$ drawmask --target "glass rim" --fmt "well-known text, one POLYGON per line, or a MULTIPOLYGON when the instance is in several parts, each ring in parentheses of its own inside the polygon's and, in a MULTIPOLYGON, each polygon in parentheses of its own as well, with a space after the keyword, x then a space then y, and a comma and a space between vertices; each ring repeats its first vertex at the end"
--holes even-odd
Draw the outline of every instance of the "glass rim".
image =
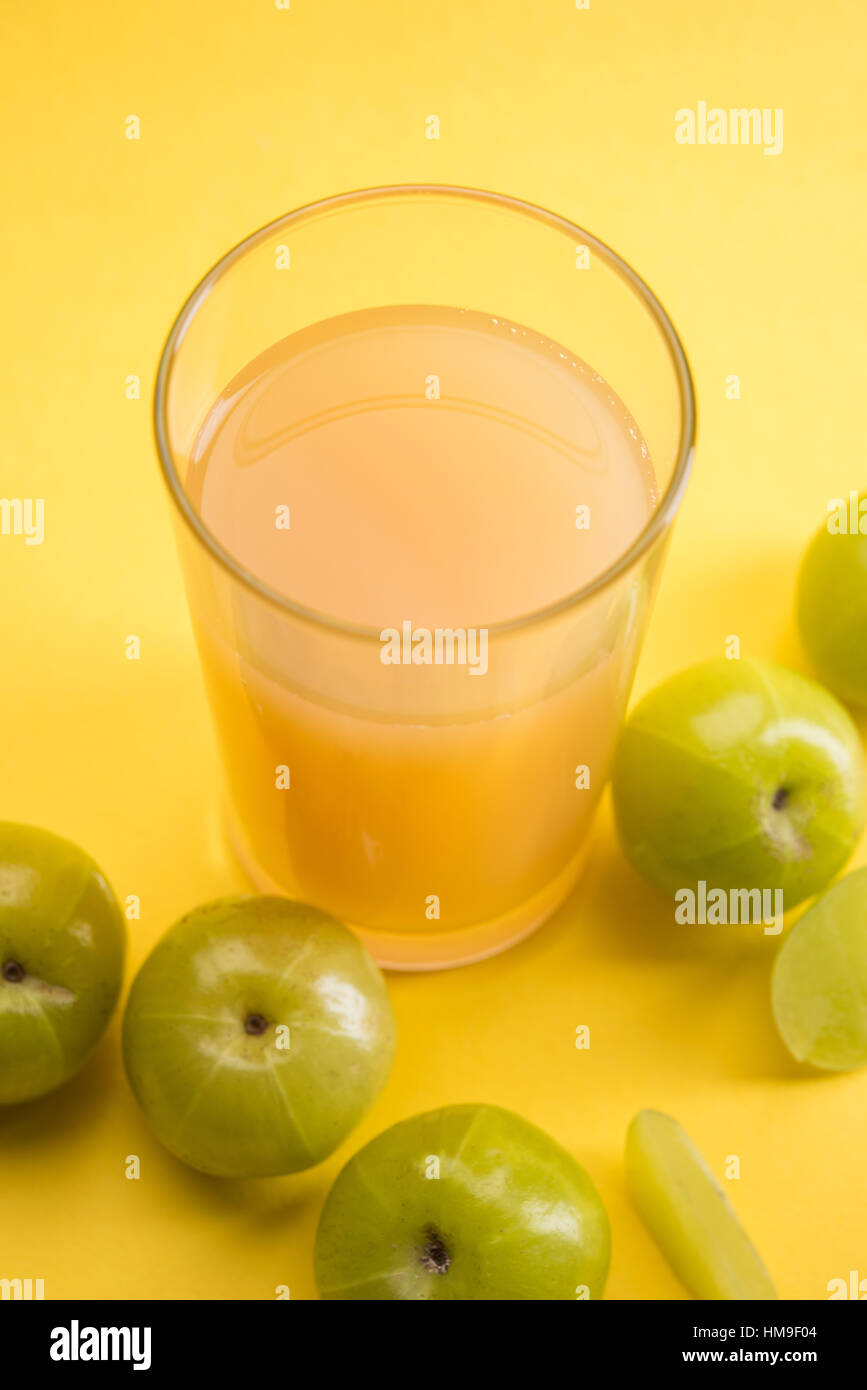
POLYGON ((225 571, 264 600, 292 616, 350 637, 381 640, 381 629, 353 623, 299 603, 266 584, 230 554, 191 505, 176 468, 167 427, 167 399, 174 360, 189 325, 212 289, 247 252, 282 228, 308 220, 331 209, 400 197, 451 197, 484 204, 530 217, 589 245, 647 307, 661 332, 675 371, 680 399, 680 428, 674 470, 656 508, 632 544, 596 577, 558 600, 515 617, 486 625, 488 635, 539 625, 579 605, 609 586, 637 562, 669 527, 678 510, 691 471, 695 447, 696 411, 694 383, 684 348, 664 306, 640 275, 608 245, 574 222, 533 203, 504 194, 460 185, 411 183, 368 187, 315 200, 273 219, 242 239, 221 257, 201 279, 184 302, 171 327, 160 356, 153 399, 153 425, 161 470, 175 504, 196 538, 225 571))

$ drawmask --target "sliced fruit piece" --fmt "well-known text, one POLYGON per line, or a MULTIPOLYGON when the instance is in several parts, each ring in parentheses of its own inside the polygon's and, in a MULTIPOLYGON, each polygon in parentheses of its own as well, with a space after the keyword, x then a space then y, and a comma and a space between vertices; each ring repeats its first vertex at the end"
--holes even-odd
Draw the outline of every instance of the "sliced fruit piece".
POLYGON ((625 1151, 628 1184, 633 1199, 648 1228, 676 1275, 696 1298, 703 1300, 775 1300, 778 1296, 764 1266, 707 1163, 678 1122, 666 1114, 644 1109, 634 1118, 628 1130, 625 1151))
POLYGON ((867 1065, 867 867, 846 876, 825 893, 801 918, 778 951, 772 975, 772 1008, 777 1027, 788 1050, 798 1060, 826 1070, 850 1070, 867 1065))

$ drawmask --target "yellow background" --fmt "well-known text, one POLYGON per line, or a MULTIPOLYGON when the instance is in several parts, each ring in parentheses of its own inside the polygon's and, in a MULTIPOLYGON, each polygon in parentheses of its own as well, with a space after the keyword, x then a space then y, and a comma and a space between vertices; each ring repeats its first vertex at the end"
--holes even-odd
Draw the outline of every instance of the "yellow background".
MULTIPOLYGON (((198 902, 244 886, 220 836, 218 769, 150 429, 150 391, 162 340, 182 300, 205 269, 248 231, 294 206, 344 189, 400 181, 442 181, 489 187, 542 203, 588 227, 637 266, 671 311, 695 368, 701 415, 699 451, 638 677, 637 693, 738 634, 743 652, 803 664, 791 626, 792 587, 801 550, 833 497, 865 484, 863 402, 865 367, 863 7, 860 1, 593 0, 587 12, 567 0, 293 0, 287 13, 268 0, 92 0, 79 4, 4 5, 0 105, 6 146, 2 243, 2 495, 45 498, 46 540, 40 548, 2 537, 2 816, 44 825, 85 845, 122 895, 140 894, 143 918, 130 924, 129 978, 167 925, 198 902), (703 99, 710 105, 784 107, 784 151, 676 145, 673 112, 703 99), (124 638, 141 636, 141 661, 125 660, 124 638), (124 399, 129 373, 141 375, 142 400, 124 399), (126 115, 141 117, 141 140, 124 139, 126 115), (441 140, 424 139, 426 115, 441 117, 441 140), (725 377, 740 376, 742 399, 726 400, 725 377)), ((626 868, 604 804, 584 884, 549 927, 505 956, 451 974, 389 978, 400 1027, 399 1057, 386 1091, 361 1127, 327 1165, 297 1178, 250 1183, 209 1180, 178 1164, 152 1140, 122 1077, 118 1019, 84 1072, 56 1096, 0 1115, 0 1276, 45 1277, 47 1297, 273 1297, 277 1284, 312 1298, 311 1251, 320 1202, 341 1164, 390 1122, 440 1103, 482 1099, 515 1108, 552 1133, 586 1164, 612 1217, 614 1252, 608 1294, 618 1299, 685 1296, 629 1206, 620 1159, 626 1125, 638 1107, 657 1106, 678 1116, 722 1177, 727 1154, 740 1155, 742 1178, 726 1185, 785 1297, 824 1298, 828 1279, 867 1272, 867 1075, 807 1080, 790 1068, 769 1016, 767 955, 738 966, 676 952, 667 942, 671 909, 626 868), (575 1028, 590 1025, 592 1049, 575 1050, 575 1028), (129 1153, 141 1155, 141 1180, 124 1178, 129 1153)))

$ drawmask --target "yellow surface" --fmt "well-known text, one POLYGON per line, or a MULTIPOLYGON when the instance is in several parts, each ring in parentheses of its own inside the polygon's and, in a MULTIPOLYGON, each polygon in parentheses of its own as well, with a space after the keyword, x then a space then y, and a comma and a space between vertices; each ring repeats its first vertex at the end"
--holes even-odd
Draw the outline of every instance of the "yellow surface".
MULTIPOLYGON (((293 0, 287 12, 264 0, 151 0, 147 5, 46 3, 4 7, 0 109, 4 131, 2 495, 45 498, 45 544, 0 536, 2 688, 2 816, 41 824, 80 842, 102 863, 120 895, 141 895, 142 921, 131 923, 130 977, 162 930, 188 907, 244 884, 221 839, 215 754, 150 432, 149 399, 159 348, 176 309, 202 271, 252 228, 293 206, 343 189, 404 180, 458 182, 511 192, 574 217, 636 264, 670 309, 693 361, 701 409, 700 450, 638 676, 638 693, 688 661, 720 654, 730 633, 751 653, 803 664, 790 624, 798 556, 831 498, 863 484, 865 349, 863 47, 867 26, 860 0, 736 0, 721 7, 692 0, 593 0, 587 12, 567 0, 443 0, 429 7, 404 0, 293 0), (675 144, 674 111, 697 104, 784 108, 784 151, 675 144), (426 115, 440 115, 441 140, 424 139, 426 115), (141 140, 123 138, 127 115, 141 117, 141 140), (125 400, 125 379, 141 376, 142 400, 125 400), (125 660, 124 638, 141 637, 141 660, 125 660), (726 375, 740 376, 742 399, 726 400, 726 375)), ((824 1298, 829 1279, 867 1272, 867 1075, 803 1080, 789 1066, 770 1019, 767 957, 739 966, 675 952, 665 937, 671 910, 625 866, 605 803, 581 889, 547 929, 500 958, 450 974, 390 979, 401 1036, 394 1076, 365 1124, 327 1165, 298 1179, 222 1184, 181 1167, 152 1140, 122 1077, 117 1019, 86 1071, 54 1098, 0 1115, 0 1276, 44 1277, 47 1297, 273 1297, 277 1284, 312 1298, 311 1249, 320 1200, 353 1149, 396 1119, 441 1103, 482 1099, 512 1107, 551 1132, 587 1164, 611 1215, 615 1248, 608 1292, 614 1298, 684 1297, 625 1196, 621 1146, 631 1115, 645 1105, 674 1113, 722 1177, 727 1155, 740 1155, 742 1177, 726 1188, 785 1297, 824 1298), (125 1179, 125 1157, 141 1155, 141 1180, 125 1179), (575 1028, 590 1025, 591 1050, 575 1050, 575 1028)))

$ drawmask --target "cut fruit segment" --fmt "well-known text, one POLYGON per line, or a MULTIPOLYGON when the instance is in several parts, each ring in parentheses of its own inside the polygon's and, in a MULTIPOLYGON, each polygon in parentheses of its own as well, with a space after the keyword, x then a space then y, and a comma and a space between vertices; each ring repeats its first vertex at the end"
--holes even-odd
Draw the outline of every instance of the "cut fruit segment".
POLYGON ((625 1157, 628 1182, 632 1198, 655 1240, 676 1275, 696 1298, 703 1300, 775 1300, 778 1296, 769 1276, 711 1170, 682 1127, 672 1118, 658 1111, 643 1110, 633 1119, 627 1134, 625 1157))
POLYGON ((824 894, 799 921, 779 950, 772 973, 772 1008, 777 1027, 787 1048, 796 1059, 827 1070, 850 1070, 867 1065, 867 867, 845 877, 824 894))

